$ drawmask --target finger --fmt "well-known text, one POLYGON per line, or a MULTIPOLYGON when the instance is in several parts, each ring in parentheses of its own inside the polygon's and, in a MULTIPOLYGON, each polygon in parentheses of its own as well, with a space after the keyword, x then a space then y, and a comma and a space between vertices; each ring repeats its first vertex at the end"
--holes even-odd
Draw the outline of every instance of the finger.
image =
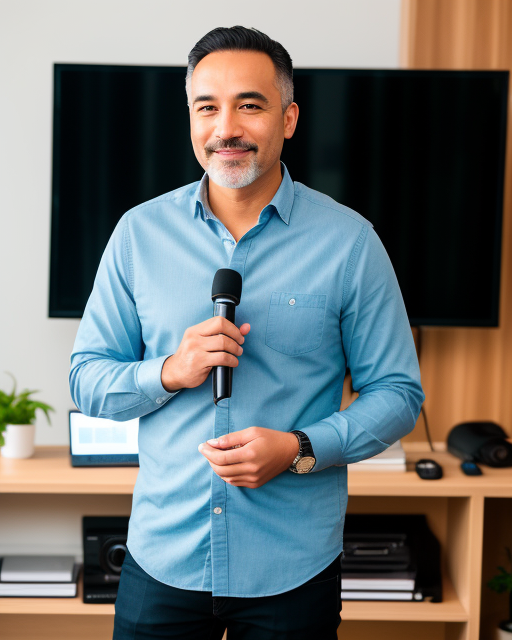
POLYGON ((220 466, 213 463, 209 460, 211 466, 213 470, 217 475, 223 479, 227 477, 238 480, 239 478, 244 477, 250 476, 254 481, 254 476, 251 477, 251 472, 255 472, 248 463, 243 463, 226 466, 220 466))
POLYGON ((245 339, 236 325, 222 316, 215 316, 197 325, 199 335, 208 336, 220 334, 227 335, 240 344, 244 343, 245 339))
POLYGON ((225 482, 234 486, 240 486, 241 483, 256 483, 254 476, 246 474, 245 475, 241 475, 237 476, 221 477, 225 482))
POLYGON ((253 489, 260 487, 262 485, 258 482, 252 482, 248 479, 242 479, 238 480, 235 480, 227 482, 230 486, 237 487, 243 487, 253 489))
POLYGON ((216 334, 218 335, 204 337, 202 348, 208 352, 218 352, 222 351, 230 353, 236 356, 240 356, 243 352, 243 347, 235 340, 222 334, 216 334))
POLYGON ((250 324, 249 323, 245 323, 240 326, 240 331, 243 336, 247 335, 249 332, 251 328, 250 324))
POLYGON ((246 462, 242 453, 238 449, 240 448, 231 449, 227 450, 217 449, 211 446, 207 443, 201 443, 198 448, 201 453, 212 463, 220 467, 220 466, 235 465, 239 463, 246 462))
POLYGON ((213 447, 219 447, 225 449, 230 449, 239 445, 243 446, 259 437, 258 427, 249 427, 249 428, 220 436, 218 439, 211 439, 206 442, 213 447))

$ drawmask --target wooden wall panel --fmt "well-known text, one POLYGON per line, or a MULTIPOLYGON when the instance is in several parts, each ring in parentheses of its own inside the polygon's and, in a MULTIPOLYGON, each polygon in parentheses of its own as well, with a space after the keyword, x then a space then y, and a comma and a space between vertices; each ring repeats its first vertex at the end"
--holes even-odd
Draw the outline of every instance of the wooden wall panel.
MULTIPOLYGON (((512 119, 512 100, 509 105, 502 253, 500 316, 500 327, 495 329, 423 328, 420 364, 426 399, 426 407, 433 440, 445 440, 450 429, 459 422, 474 420, 494 420, 512 435, 512 119)), ((401 65, 405 68, 428 69, 498 69, 512 70, 512 0, 402 0, 401 65)), ((417 427, 407 440, 424 440, 424 429, 420 418, 417 427)))

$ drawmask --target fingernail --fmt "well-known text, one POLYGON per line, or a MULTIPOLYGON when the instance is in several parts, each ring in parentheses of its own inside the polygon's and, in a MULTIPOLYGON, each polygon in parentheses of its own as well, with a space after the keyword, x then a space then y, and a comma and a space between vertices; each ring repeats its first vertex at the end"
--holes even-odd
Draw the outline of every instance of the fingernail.
POLYGON ((216 445, 218 444, 218 440, 216 439, 211 439, 207 441, 208 443, 208 444, 212 445, 216 445))
POLYGON ((203 447, 203 443, 201 443, 200 445, 199 443, 198 449, 201 451, 203 447))

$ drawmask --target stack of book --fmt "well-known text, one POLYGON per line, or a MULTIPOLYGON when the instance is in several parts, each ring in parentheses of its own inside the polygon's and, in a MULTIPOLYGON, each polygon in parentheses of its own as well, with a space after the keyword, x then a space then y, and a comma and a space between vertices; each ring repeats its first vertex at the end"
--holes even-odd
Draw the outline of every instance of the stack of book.
POLYGON ((0 558, 0 597, 77 597, 77 586, 80 564, 75 562, 75 556, 39 555, 13 555, 0 558))
POLYGON ((370 458, 353 463, 347 465, 349 471, 386 471, 406 471, 406 456, 399 439, 398 441, 391 445, 385 450, 379 454, 370 458))
POLYGON ((416 584, 416 571, 394 572, 357 573, 342 573, 342 599, 347 600, 423 600, 423 596, 415 590, 416 584))
POLYGON ((342 600, 423 601, 442 602, 442 585, 440 565, 440 545, 428 526, 426 516, 422 514, 361 514, 347 513, 345 519, 344 542, 344 556, 342 560, 342 600))

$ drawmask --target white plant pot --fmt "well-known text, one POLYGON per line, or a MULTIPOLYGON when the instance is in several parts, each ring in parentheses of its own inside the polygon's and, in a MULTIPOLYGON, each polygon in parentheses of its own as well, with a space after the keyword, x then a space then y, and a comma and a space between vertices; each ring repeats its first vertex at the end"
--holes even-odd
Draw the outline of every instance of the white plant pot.
POLYGON ((6 446, 2 446, 0 450, 3 457, 14 458, 30 458, 34 453, 35 429, 35 425, 31 424, 21 425, 16 425, 8 424, 3 434, 6 446))

